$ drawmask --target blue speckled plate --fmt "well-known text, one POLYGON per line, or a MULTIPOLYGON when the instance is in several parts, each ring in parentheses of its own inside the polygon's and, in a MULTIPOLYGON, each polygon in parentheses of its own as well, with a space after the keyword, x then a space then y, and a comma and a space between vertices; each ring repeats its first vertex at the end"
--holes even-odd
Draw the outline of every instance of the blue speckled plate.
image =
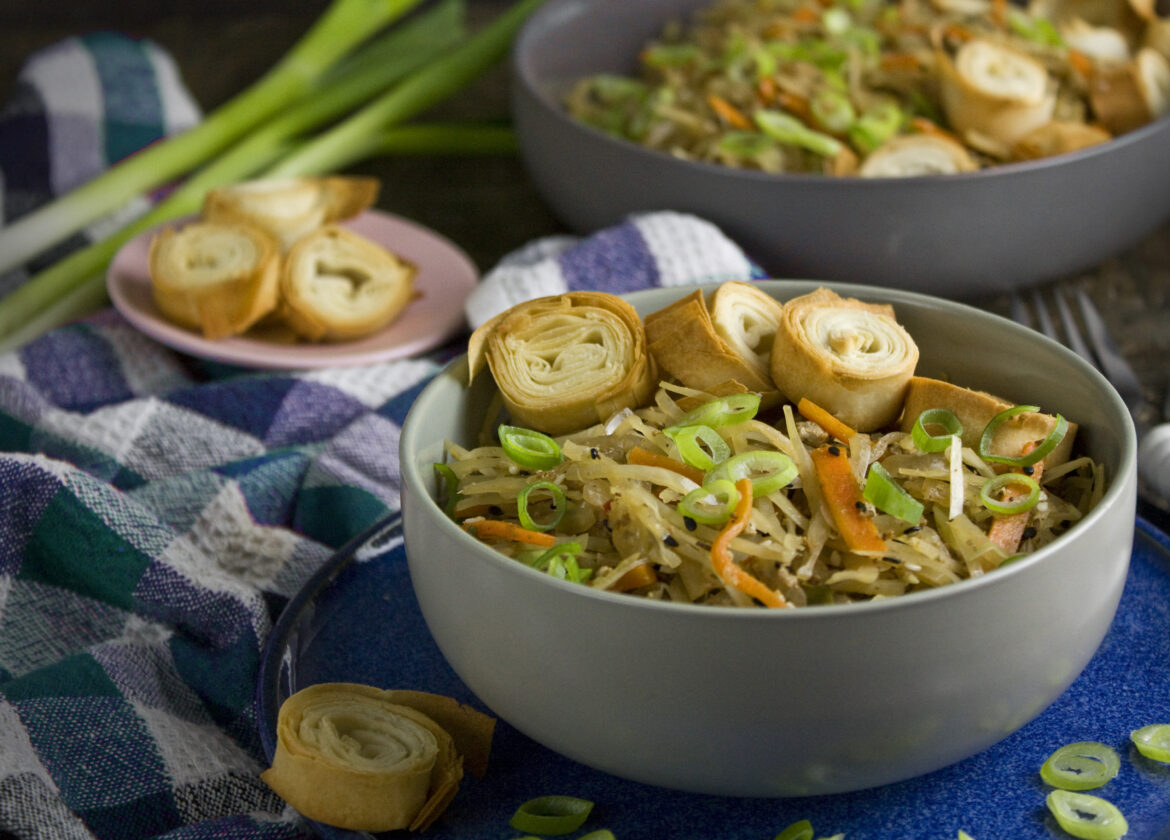
MULTIPOLYGON (((794 820, 810 818, 819 837, 843 832, 849 840, 950 840, 962 829, 977 840, 1068 837, 1047 814, 1038 769, 1051 750, 1070 741, 1099 740, 1116 747, 1124 760, 1119 775, 1097 792, 1121 807, 1131 825, 1126 840, 1170 840, 1170 766, 1146 760, 1130 747, 1128 732, 1147 723, 1170 722, 1170 537, 1139 517, 1129 576, 1117 616, 1096 657, 1062 697, 1038 718, 983 753, 927 776, 861 793, 786 800, 737 799, 679 793, 624 780, 592 770, 545 749, 502 721, 497 727, 489 771, 482 781, 468 776, 450 808, 426 833, 433 840, 515 837, 507 822, 519 803, 538 795, 561 792, 591 799, 597 804, 584 830, 606 827, 620 840, 648 838, 719 838, 723 840, 768 840, 794 820)), ((483 709, 480 702, 449 668, 427 630, 413 595, 397 520, 387 520, 351 542, 308 583, 282 614, 266 648, 257 688, 260 734, 269 759, 273 753, 276 716, 281 702, 299 688, 322 681, 349 681, 445 694, 483 709)), ((368 835, 316 825, 321 837, 351 840, 368 835)))

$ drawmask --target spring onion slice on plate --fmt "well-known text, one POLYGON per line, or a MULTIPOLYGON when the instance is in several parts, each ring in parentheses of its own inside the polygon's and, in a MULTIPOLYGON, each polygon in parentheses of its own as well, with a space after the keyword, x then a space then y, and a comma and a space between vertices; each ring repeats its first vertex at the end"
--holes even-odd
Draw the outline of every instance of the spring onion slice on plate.
POLYGON ((1071 791, 1082 791, 1100 787, 1116 776, 1120 768, 1120 758, 1112 748, 1099 742, 1077 742, 1062 746, 1051 754, 1041 767, 1040 774, 1044 782, 1056 788, 1071 791))
POLYGON ((1093 795, 1057 789, 1047 795, 1046 804, 1060 826, 1071 835, 1082 840, 1117 840, 1128 832, 1128 823, 1121 811, 1109 801, 1093 795))
POLYGON ((1131 740, 1140 754, 1155 761, 1170 763, 1170 724, 1152 724, 1140 728, 1131 732, 1131 740))
POLYGON ((510 826, 519 831, 541 835, 558 835, 571 833, 581 826, 592 810, 594 803, 581 798, 564 795, 545 795, 530 800, 520 805, 510 820, 510 826))

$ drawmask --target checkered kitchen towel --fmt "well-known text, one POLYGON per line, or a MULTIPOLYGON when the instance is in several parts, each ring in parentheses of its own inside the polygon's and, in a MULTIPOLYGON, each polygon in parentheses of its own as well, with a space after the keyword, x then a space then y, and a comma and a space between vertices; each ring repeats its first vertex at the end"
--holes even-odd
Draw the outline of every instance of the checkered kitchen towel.
MULTIPOLYGON (((108 309, 82 323, 63 327, 0 359, 0 836, 74 840, 85 838, 290 838, 307 836, 307 827, 257 778, 264 765, 252 699, 261 650, 280 609, 337 547, 400 504, 396 454, 400 426, 414 397, 463 342, 418 359, 305 373, 247 371, 188 358, 155 344, 108 309)), ((193 112, 171 64, 158 49, 111 35, 70 41, 33 59, 11 105, 0 114, 0 164, 8 219, 183 121, 172 115, 193 112)), ((486 311, 537 294, 592 287, 615 290, 750 276, 751 263, 713 227, 692 217, 654 213, 583 239, 542 240, 503 261, 476 293, 486 311)))

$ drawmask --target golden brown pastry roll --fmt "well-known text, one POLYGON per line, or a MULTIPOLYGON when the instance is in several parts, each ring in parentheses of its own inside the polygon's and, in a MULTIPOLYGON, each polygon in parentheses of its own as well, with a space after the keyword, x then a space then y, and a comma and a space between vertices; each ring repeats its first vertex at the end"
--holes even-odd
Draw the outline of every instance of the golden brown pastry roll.
MULTIPOLYGON (((1015 404, 989 393, 977 391, 936 379, 917 376, 911 378, 907 388, 902 417, 900 423, 902 430, 909 432, 922 411, 935 408, 947 409, 955 414, 963 428, 962 439, 963 445, 977 451, 983 431, 992 418, 1015 404)), ((993 452, 1015 457, 1021 454, 1026 443, 1042 441, 1050 434, 1056 423, 1055 417, 1049 414, 1027 412, 1011 418, 1000 427, 992 444, 993 452)), ((1061 443, 1043 459, 1046 466, 1055 466, 1068 460, 1078 426, 1070 421, 1067 433, 1061 443)))
POLYGON ((868 178, 885 177, 904 177, 951 174, 972 171, 979 168, 964 146, 955 141, 942 136, 926 134, 912 134, 894 137, 872 152, 865 160, 859 170, 859 176, 868 178))
POLYGON ((468 356, 472 380, 487 364, 515 424, 555 435, 578 430, 608 419, 615 412, 645 404, 657 384, 656 363, 647 351, 645 329, 636 309, 615 295, 597 292, 577 291, 523 302, 489 320, 474 331, 469 342, 468 356))
POLYGON ((805 397, 860 432, 877 430, 897 420, 908 381, 914 373, 919 353, 914 340, 896 320, 892 307, 841 297, 829 289, 821 288, 785 303, 771 358, 771 376, 781 392, 794 403, 805 397))
POLYGON ((313 341, 343 341, 367 335, 386 326, 399 316, 413 298, 416 266, 379 244, 349 229, 330 224, 300 238, 286 254, 281 275, 281 313, 292 328, 303 337, 313 341))
POLYGON ((279 240, 283 250, 288 250, 296 240, 324 225, 350 218, 372 206, 379 192, 379 182, 376 178, 349 176, 257 179, 228 185, 210 190, 204 200, 202 215, 205 220, 229 222, 245 222, 264 228, 279 240))
POLYGON ((260 775, 264 782, 305 817, 345 829, 374 832, 424 828, 453 797, 462 776, 462 763, 449 734, 427 715, 407 705, 391 702, 389 693, 371 686, 351 683, 321 683, 304 688, 287 698, 279 709, 273 765, 260 775))
POLYGON ((769 370, 773 342, 782 312, 781 304, 760 289, 746 282, 726 282, 708 295, 696 290, 659 311, 646 316, 645 325, 648 347, 658 366, 686 386, 710 392, 729 382, 737 382, 750 391, 762 394, 768 402, 777 402, 778 394, 769 370))
POLYGON ((207 339, 219 339, 241 333, 274 309, 277 303, 280 265, 279 246, 275 239, 259 228, 247 225, 194 222, 179 229, 165 228, 151 239, 148 260, 154 302, 168 319, 183 326, 201 331, 207 339))

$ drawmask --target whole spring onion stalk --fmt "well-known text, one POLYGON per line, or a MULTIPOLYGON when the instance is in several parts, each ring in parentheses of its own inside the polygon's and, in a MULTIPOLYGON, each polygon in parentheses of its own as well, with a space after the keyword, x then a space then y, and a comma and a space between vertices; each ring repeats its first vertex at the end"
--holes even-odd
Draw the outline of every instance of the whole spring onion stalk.
POLYGON ((320 78, 307 95, 206 164, 144 214, 103 239, 70 254, 29 279, 0 302, 0 339, 7 339, 15 330, 27 335, 30 322, 47 307, 95 275, 104 271, 120 247, 134 236, 158 224, 198 211, 208 189, 243 180, 273 164, 293 147, 298 137, 342 116, 432 60, 465 36, 464 7, 461 0, 449 0, 377 38, 320 78))
POLYGON ((416 6, 421 0, 334 0, 319 19, 264 76, 191 129, 160 142, 120 162, 78 188, 50 202, 0 230, 0 273, 13 269, 134 198, 189 171, 304 95, 313 86, 313 81, 372 35, 416 6))

